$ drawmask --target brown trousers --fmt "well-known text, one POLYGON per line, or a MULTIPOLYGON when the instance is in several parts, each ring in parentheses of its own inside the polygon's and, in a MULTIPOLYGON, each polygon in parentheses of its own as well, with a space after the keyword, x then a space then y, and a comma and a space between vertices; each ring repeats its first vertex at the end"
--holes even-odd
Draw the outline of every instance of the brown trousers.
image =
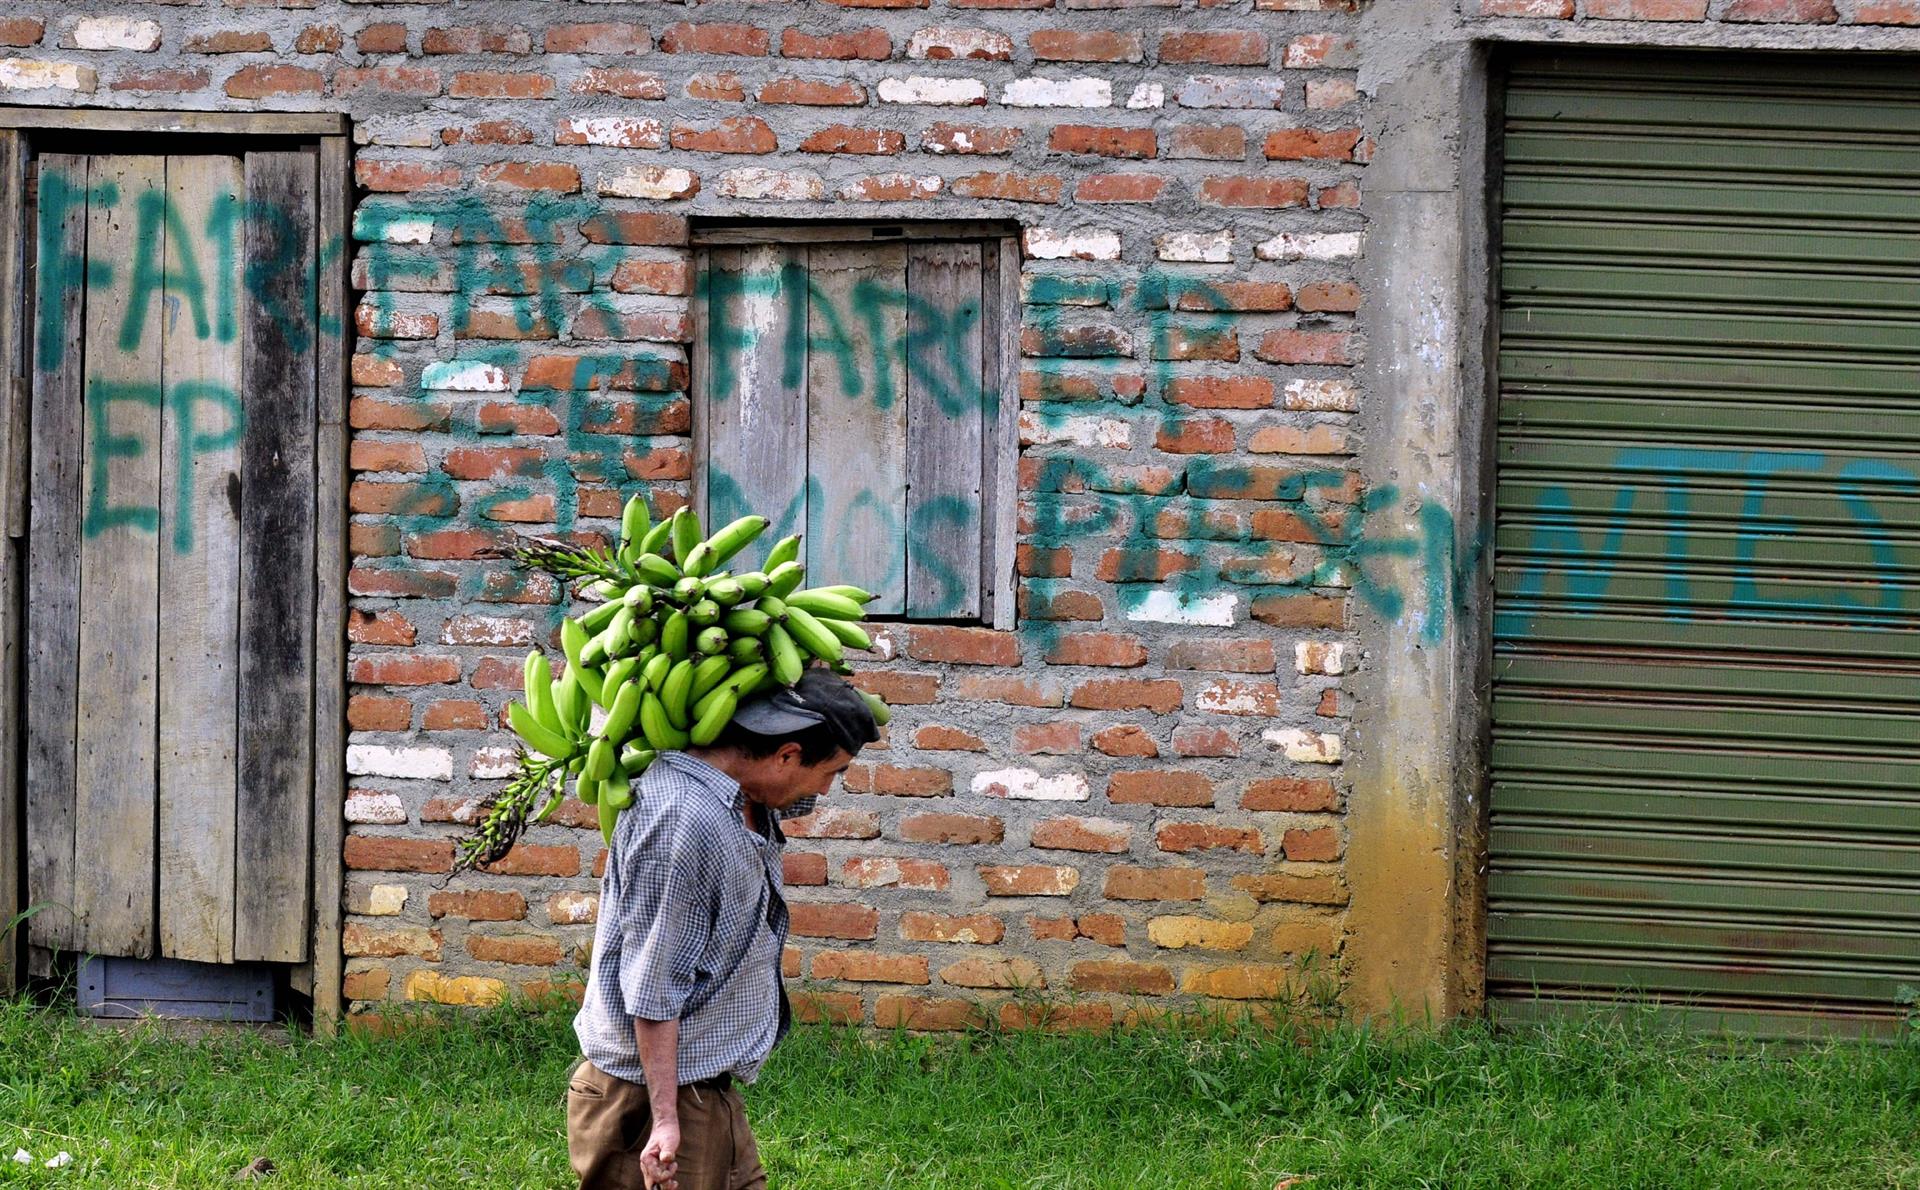
MULTIPOLYGON (((584 1190, 642 1190, 646 1186, 639 1155, 651 1131, 651 1109, 645 1087, 607 1074, 583 1060, 570 1077, 567 1100, 570 1162, 584 1190)), ((680 1190, 764 1190, 767 1184, 739 1091, 736 1086, 686 1085, 678 1089, 677 1107, 681 1132, 677 1179, 680 1190)))

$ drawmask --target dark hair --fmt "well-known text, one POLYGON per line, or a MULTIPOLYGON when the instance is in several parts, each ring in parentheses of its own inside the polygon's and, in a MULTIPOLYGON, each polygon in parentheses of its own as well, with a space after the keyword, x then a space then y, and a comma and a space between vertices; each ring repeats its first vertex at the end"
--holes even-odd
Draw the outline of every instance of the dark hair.
POLYGON ((780 735, 765 735, 749 731, 730 721, 715 740, 713 748, 736 750, 753 759, 760 759, 772 755, 789 742, 798 744, 801 750, 801 763, 810 766, 827 760, 842 748, 828 724, 816 724, 801 730, 780 735))

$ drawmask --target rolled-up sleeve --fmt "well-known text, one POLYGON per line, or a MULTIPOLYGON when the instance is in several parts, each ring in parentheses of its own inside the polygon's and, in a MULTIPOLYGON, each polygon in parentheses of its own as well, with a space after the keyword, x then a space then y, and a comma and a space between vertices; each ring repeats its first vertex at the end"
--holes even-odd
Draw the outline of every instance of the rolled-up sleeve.
POLYGON ((676 815, 663 822, 657 845, 632 848, 624 871, 627 902, 622 908, 623 945, 619 968, 620 992, 630 1015, 660 1022, 679 1019, 703 976, 699 966, 714 931, 718 857, 712 844, 689 818, 676 815))

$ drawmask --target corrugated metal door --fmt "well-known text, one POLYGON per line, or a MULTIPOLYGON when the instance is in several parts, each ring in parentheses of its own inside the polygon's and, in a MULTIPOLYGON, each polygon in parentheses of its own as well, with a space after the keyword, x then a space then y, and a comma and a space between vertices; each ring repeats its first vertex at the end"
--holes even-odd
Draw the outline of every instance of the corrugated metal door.
POLYGON ((1891 1025, 1900 986, 1920 986, 1920 76, 1857 62, 1644 56, 1539 58, 1515 64, 1505 97, 1495 566, 1496 580, 1488 943, 1489 993, 1505 1011, 1635 995, 1688 1006, 1700 1021, 1768 1031, 1891 1025))

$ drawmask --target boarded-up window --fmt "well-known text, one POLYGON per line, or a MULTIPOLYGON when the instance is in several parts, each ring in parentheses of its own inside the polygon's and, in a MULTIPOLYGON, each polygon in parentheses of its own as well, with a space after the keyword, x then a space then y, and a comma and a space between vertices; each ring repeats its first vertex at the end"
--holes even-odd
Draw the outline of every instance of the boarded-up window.
POLYGON ((1011 625, 1015 414, 1010 395, 1014 360, 1008 312, 1015 302, 1018 262, 1014 243, 1000 231, 895 228, 810 228, 752 232, 710 231, 699 251, 695 374, 696 506, 715 524, 752 510, 775 521, 770 537, 802 532, 804 560, 820 581, 853 583, 877 592, 871 615, 1011 625))

